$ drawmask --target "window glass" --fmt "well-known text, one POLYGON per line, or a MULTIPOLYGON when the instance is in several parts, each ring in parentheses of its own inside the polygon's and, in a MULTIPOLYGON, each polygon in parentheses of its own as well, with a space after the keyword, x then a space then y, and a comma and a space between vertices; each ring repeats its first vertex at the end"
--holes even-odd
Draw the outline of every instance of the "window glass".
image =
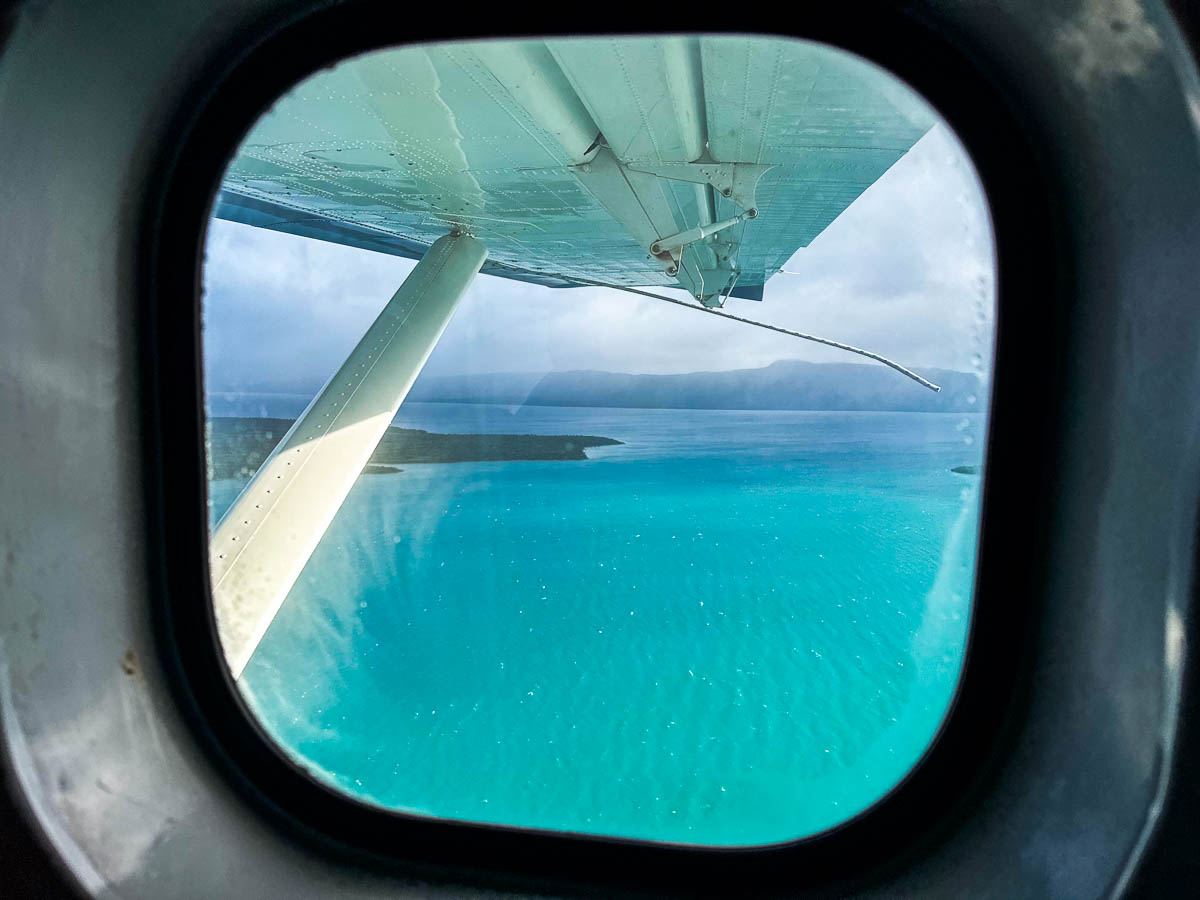
POLYGON ((928 104, 890 74, 839 49, 777 38, 679 37, 431 45, 372 52, 311 76, 264 114, 229 164, 207 233, 202 303, 214 610, 239 692, 280 749, 327 785, 392 810, 449 819, 702 845, 757 845, 809 836, 851 818, 888 793, 921 758, 948 712, 962 666, 971 611, 995 308, 994 248, 985 198, 968 155, 928 104))

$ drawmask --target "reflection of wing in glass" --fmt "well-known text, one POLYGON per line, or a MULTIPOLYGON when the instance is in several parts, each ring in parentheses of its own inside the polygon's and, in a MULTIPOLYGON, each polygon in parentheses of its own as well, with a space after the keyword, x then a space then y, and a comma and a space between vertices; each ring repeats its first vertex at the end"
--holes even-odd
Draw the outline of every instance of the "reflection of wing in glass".
POLYGON ((221 218, 413 258, 450 230, 468 231, 489 247, 483 272, 555 287, 570 287, 581 278, 619 286, 682 286, 705 305, 718 306, 725 295, 761 300, 763 285, 797 249, 809 243, 932 127, 932 114, 925 102, 868 63, 819 45, 796 41, 708 37, 464 44, 405 48, 358 57, 313 77, 280 100, 248 136, 225 176, 215 212, 221 218))

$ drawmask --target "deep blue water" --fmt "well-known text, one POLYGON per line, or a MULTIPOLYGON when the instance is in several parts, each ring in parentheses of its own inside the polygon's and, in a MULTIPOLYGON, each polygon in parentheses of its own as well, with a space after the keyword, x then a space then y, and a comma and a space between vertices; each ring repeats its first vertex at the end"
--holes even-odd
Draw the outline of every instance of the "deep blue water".
MULTIPOLYGON (((589 461, 405 465, 403 474, 361 476, 239 682, 252 707, 278 742, 322 779, 380 805, 450 818, 682 842, 742 845, 787 840, 827 828, 866 808, 896 784, 926 750, 948 708, 963 659, 974 567, 979 478, 950 473, 953 466, 981 462, 983 416, 950 414, 576 409, 412 403, 396 423, 435 431, 597 434, 621 439, 625 446, 589 449, 589 461)), ((307 398, 213 399, 214 414, 295 415, 307 398)), ((242 483, 222 480, 211 485, 214 519, 232 501, 242 483)))

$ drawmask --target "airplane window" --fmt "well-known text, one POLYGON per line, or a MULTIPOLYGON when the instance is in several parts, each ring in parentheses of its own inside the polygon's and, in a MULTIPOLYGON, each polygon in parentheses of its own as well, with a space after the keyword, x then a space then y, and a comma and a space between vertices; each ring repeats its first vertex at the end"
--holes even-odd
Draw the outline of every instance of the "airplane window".
POLYGON ((786 38, 692 36, 437 44, 370 52, 313 75, 278 100, 245 137, 219 186, 205 248, 202 303, 213 610, 232 678, 277 748, 328 786, 394 811, 446 819, 700 845, 757 846, 812 835, 857 815, 889 792, 924 755, 951 706, 969 638, 995 313, 994 245, 985 197, 970 159, 947 123, 918 95, 886 71, 840 49, 786 38))

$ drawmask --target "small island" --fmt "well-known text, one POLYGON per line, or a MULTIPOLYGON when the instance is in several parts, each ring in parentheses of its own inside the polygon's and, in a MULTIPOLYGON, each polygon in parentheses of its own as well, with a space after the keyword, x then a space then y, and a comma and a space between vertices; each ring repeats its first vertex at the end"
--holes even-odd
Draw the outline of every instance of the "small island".
MULTIPOLYGON (((403 471, 396 467, 401 464, 499 461, 546 461, 587 459, 586 449, 590 447, 619 445, 623 442, 611 438, 587 435, 471 434, 444 434, 394 427, 388 429, 365 469, 365 474, 393 474, 403 471)), ((256 471, 293 423, 289 419, 237 417, 213 417, 208 422, 210 477, 214 479, 247 477, 256 471)))
POLYGON ((953 469, 949 470, 953 473, 969 475, 977 475, 980 471, 980 467, 976 465, 962 465, 951 468, 953 469))

